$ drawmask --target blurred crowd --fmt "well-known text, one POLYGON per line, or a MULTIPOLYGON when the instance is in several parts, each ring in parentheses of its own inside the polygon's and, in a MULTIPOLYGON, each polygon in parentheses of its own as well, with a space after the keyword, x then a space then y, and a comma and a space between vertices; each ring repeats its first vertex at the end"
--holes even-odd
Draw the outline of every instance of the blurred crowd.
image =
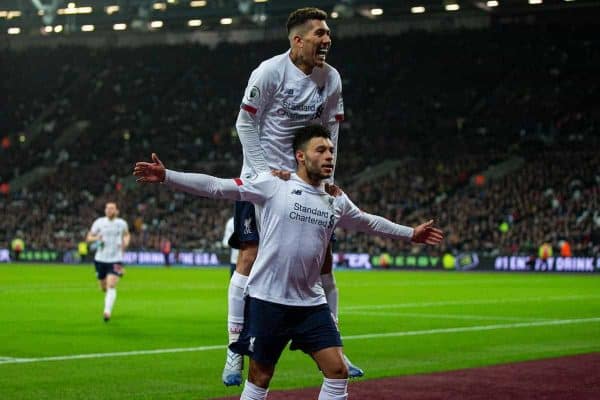
MULTIPOLYGON (((549 29, 515 26, 474 31, 412 32, 397 36, 370 36, 336 39, 328 61, 342 73, 346 118, 341 127, 336 180, 362 209, 410 226, 432 218, 448 233, 442 248, 431 249, 339 231, 337 244, 339 251, 408 252, 480 251, 489 254, 534 254, 542 243, 569 242, 575 254, 600 254, 600 165, 599 126, 600 44, 591 26, 549 29), (484 173, 509 160, 521 160, 497 176, 484 173), (365 179, 384 160, 395 160, 395 165, 365 179)), ((16 235, 22 236, 28 248, 74 250, 108 200, 118 201, 121 216, 128 221, 132 235, 131 247, 158 250, 161 239, 168 238, 176 249, 218 250, 226 220, 232 215, 233 204, 174 193, 163 187, 140 187, 131 176, 134 162, 157 152, 168 168, 232 177, 240 173, 242 149, 233 126, 249 74, 261 61, 286 50, 285 39, 275 42, 242 44, 150 46, 136 49, 68 47, 0 50, 0 72, 10 78, 0 82, 4 100, 0 108, 0 248, 5 248, 16 235)))

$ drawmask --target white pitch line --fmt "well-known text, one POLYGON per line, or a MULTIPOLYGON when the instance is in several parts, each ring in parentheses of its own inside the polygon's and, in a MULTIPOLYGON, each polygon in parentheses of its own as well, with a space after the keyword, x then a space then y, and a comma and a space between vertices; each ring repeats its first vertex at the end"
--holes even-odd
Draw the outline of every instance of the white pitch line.
MULTIPOLYGON (((595 318, 556 320, 521 323, 489 325, 437 329, 414 331, 394 332, 371 334, 344 336, 343 340, 370 339, 377 338, 426 335, 452 333, 506 329, 543 326, 600 322, 600 316, 595 318)), ((34 363, 38 362, 101 358, 112 357, 120 357, 140 355, 159 354, 187 352, 196 352, 225 349, 224 345, 216 345, 214 346, 207 346, 184 348, 163 349, 106 353, 100 353, 60 356, 32 358, 24 358, 9 360, 1 360, 0 364, 34 363)))
POLYGON ((57 356, 33 358, 17 358, 10 360, 0 360, 0 364, 26 363, 52 361, 70 360, 77 359, 88 359, 114 357, 120 357, 140 355, 146 355, 172 353, 191 352, 196 352, 214 350, 221 350, 227 347, 223 345, 216 345, 212 346, 205 346, 185 348, 158 349, 152 350, 146 350, 122 352, 100 353, 83 354, 75 355, 57 356))
POLYGON ((532 327, 559 325, 600 322, 600 317, 596 317, 594 318, 571 319, 563 320, 555 320, 517 323, 511 324, 502 324, 478 326, 474 326, 451 328, 446 328, 416 331, 394 332, 372 334, 354 335, 341 337, 345 340, 366 339, 391 337, 412 336, 417 336, 434 334, 453 333, 477 331, 483 331, 532 327))
POLYGON ((505 299, 489 299, 467 300, 455 300, 428 302, 406 303, 363 305, 342 307, 340 311, 351 310, 364 310, 383 309, 406 308, 413 308, 437 306, 467 305, 496 304, 530 302, 556 301, 567 300, 586 300, 596 298, 600 298, 600 295, 590 295, 586 296, 578 295, 572 295, 570 296, 559 296, 537 297, 532 297, 505 299))
POLYGON ((387 316, 410 317, 421 318, 444 319, 480 320, 509 321, 548 321, 548 319, 536 318, 517 317, 495 316, 485 315, 487 316, 480 315, 446 314, 416 313, 393 312, 381 311, 366 311, 358 310, 354 311, 352 310, 344 312, 344 315, 352 314, 372 316, 387 316))

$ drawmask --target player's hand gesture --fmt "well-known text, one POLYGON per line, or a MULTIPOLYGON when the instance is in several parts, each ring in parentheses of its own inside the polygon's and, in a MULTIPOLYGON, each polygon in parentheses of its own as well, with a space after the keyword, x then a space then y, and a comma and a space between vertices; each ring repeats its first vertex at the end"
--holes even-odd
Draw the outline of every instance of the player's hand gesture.
POLYGON ((283 170, 272 170, 271 173, 272 175, 277 177, 285 181, 289 180, 291 177, 291 172, 283 170))
POLYGON ((327 193, 331 196, 336 197, 340 196, 344 193, 343 192, 337 185, 328 183, 325 183, 324 188, 327 193))
POLYGON ((431 220, 414 228, 412 242, 417 243, 422 243, 430 245, 436 245, 440 243, 443 239, 443 233, 441 229, 433 227, 434 220, 431 220))
POLYGON ((156 153, 152 153, 152 163, 144 162, 137 162, 135 165, 133 174, 137 177, 137 182, 144 183, 159 183, 164 182, 166 173, 166 169, 164 165, 157 156, 156 153))

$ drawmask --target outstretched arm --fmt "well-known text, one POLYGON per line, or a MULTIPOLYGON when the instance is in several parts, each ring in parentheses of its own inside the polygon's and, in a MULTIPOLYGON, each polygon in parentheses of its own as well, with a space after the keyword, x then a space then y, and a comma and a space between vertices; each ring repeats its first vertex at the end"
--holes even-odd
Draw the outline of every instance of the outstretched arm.
POLYGON ((152 156, 153 163, 143 162, 136 162, 133 173, 137 178, 137 182, 144 183, 164 183, 172 188, 200 196, 218 199, 223 199, 240 200, 241 196, 239 186, 242 182, 239 180, 217 178, 209 175, 194 173, 185 173, 168 170, 160 160, 154 152, 152 156))
MULTIPOLYGON (((433 226, 433 219, 414 228, 397 224, 382 217, 363 212, 355 205, 349 199, 339 188, 335 187, 337 191, 337 196, 343 198, 343 213, 340 219, 338 226, 387 238, 408 240, 414 243, 420 243, 432 245, 439 244, 443 239, 443 233, 440 229, 433 226)), ((335 196, 336 194, 329 193, 335 196)))
POLYGON ((261 204, 271 197, 278 189, 280 180, 276 179, 269 173, 259 175, 250 179, 239 178, 229 179, 223 179, 208 175, 196 173, 184 173, 166 169, 154 152, 152 158, 153 162, 136 162, 134 169, 134 175, 138 178, 136 182, 145 183, 164 183, 171 188, 204 197, 218 199, 241 200, 251 202, 255 204, 261 204))

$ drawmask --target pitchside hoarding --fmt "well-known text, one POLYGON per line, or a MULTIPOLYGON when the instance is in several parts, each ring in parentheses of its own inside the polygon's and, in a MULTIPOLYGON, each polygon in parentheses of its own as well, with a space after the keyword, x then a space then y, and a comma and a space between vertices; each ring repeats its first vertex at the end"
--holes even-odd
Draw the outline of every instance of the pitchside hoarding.
POLYGON ((600 257, 551 257, 545 260, 524 256, 507 256, 503 257, 496 257, 493 261, 493 269, 497 271, 525 271, 548 272, 600 272, 600 257))
MULTIPOLYGON (((186 252, 174 252, 169 255, 169 260, 171 264, 190 266, 211 266, 224 265, 226 262, 221 260, 217 253, 209 252, 196 252, 192 251, 186 252)), ((78 263, 82 262, 80 256, 75 252, 65 252, 46 250, 28 250, 21 253, 20 257, 20 261, 42 263, 46 262, 67 263, 78 263)), ((123 262, 127 265, 161 265, 165 263, 164 255, 160 252, 142 251, 128 251, 124 253, 124 258, 123 262)), ((14 261, 14 256, 10 253, 8 249, 0 249, 0 262, 7 262, 14 261)), ((92 262, 94 256, 90 254, 88 262, 92 262)), ((220 257, 224 260, 226 257, 220 257)))
MULTIPOLYGON (((583 273, 600 272, 600 257, 552 257, 544 261, 530 256, 509 256, 485 257, 473 252, 455 255, 447 254, 442 256, 405 254, 394 255, 387 253, 378 254, 373 256, 367 253, 334 253, 333 260, 335 268, 364 269, 417 270, 438 270, 520 272, 570 272, 583 273)), ((224 253, 185 251, 170 253, 169 258, 170 264, 188 266, 216 266, 229 264, 229 255, 224 253)), ((82 262, 76 252, 64 252, 48 250, 28 250, 21 253, 21 261, 28 262, 50 262, 77 263, 82 262)), ((165 263, 164 256, 161 252, 143 251, 129 251, 124 254, 124 263, 128 265, 161 265, 165 263)), ((9 262, 14 260, 8 249, 0 249, 0 262, 9 262)), ((90 255, 88 263, 94 258, 90 255)))

